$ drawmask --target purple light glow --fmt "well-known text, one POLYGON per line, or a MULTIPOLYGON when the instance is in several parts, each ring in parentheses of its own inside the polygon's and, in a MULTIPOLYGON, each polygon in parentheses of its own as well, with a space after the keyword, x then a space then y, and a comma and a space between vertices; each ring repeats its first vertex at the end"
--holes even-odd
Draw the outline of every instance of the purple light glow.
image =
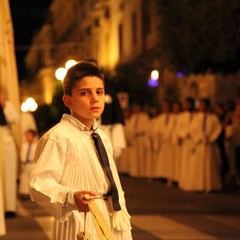
POLYGON ((177 75, 178 78, 183 78, 184 76, 185 75, 181 72, 178 72, 177 75))
POLYGON ((154 79, 151 79, 151 77, 148 81, 148 86, 151 87, 157 87, 158 85, 158 80, 154 79))

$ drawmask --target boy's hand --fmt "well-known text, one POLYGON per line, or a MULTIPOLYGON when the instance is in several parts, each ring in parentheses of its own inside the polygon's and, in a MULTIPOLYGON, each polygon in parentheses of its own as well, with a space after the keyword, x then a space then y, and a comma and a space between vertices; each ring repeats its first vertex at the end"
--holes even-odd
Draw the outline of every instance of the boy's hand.
POLYGON ((88 203, 91 199, 91 197, 97 196, 97 193, 96 193, 92 191, 79 191, 74 193, 74 199, 77 206, 79 210, 79 211, 84 212, 88 212, 89 210, 88 203))

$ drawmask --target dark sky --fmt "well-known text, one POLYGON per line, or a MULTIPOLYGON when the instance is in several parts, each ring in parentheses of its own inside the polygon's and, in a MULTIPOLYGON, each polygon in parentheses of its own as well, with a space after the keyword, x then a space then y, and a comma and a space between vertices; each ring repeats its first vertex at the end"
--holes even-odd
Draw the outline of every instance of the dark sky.
POLYGON ((24 63, 24 58, 27 52, 27 49, 31 43, 32 35, 38 30, 39 30, 45 19, 47 15, 47 10, 51 0, 9 0, 11 11, 13 23, 15 41, 16 57, 18 67, 18 71, 19 79, 23 79, 26 75, 26 71, 24 63))

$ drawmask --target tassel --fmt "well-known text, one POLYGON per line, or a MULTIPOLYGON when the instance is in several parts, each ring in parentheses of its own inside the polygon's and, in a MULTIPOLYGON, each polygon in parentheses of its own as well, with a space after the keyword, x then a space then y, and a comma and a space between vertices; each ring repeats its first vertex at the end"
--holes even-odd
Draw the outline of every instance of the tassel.
POLYGON ((118 230, 118 231, 131 229, 130 218, 131 218, 128 212, 126 211, 128 210, 123 209, 119 211, 114 211, 112 218, 113 220, 113 227, 118 230))

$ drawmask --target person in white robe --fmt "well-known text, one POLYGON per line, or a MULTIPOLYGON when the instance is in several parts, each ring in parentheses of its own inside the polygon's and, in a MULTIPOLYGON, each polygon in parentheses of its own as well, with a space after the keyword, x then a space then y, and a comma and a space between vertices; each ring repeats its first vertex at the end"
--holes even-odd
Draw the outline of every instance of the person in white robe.
POLYGON ((133 177, 146 177, 146 166, 147 162, 146 161, 145 140, 145 136, 148 129, 149 115, 145 112, 144 112, 141 105, 137 103, 133 104, 133 109, 131 117, 129 121, 129 127, 130 133, 129 133, 133 150, 131 157, 131 159, 129 155, 129 175, 133 177))
POLYGON ((172 155, 173 153, 172 162, 172 177, 171 182, 178 183, 179 179, 181 166, 182 162, 181 160, 182 154, 182 144, 180 140, 179 141, 178 133, 179 129, 177 128, 178 126, 179 117, 181 113, 182 109, 182 104, 178 101, 174 101, 172 105, 172 118, 173 124, 172 122, 173 127, 172 132, 172 155))
POLYGON ((34 157, 38 139, 37 134, 37 132, 33 129, 27 129, 25 133, 25 141, 22 142, 20 154, 21 165, 21 169, 19 185, 19 189, 18 191, 21 197, 28 197, 29 195, 29 186, 30 176, 33 169, 35 165, 34 161, 34 157))
POLYGON ((190 179, 190 190, 208 192, 221 190, 222 187, 220 171, 221 173, 221 159, 219 151, 216 140, 221 132, 222 126, 216 114, 211 111, 211 103, 209 99, 202 98, 199 102, 199 111, 196 115, 193 121, 191 128, 192 134, 192 138, 195 144, 194 148, 190 157, 192 168, 190 179))
POLYGON ((146 132, 144 142, 145 142, 146 162, 146 177, 150 180, 155 178, 155 172, 156 156, 157 158, 159 140, 158 137, 158 129, 157 120, 159 115, 159 111, 157 106, 150 106, 149 110, 149 114, 150 118, 148 123, 148 127, 146 132))
POLYGON ((169 101, 164 101, 162 104, 162 112, 157 118, 155 123, 156 125, 158 137, 159 147, 156 159, 155 172, 156 170, 155 176, 158 178, 162 178, 168 181, 168 184, 173 175, 172 158, 173 158, 172 151, 172 136, 173 124, 171 112, 171 105, 169 101))
POLYGON ((20 113, 15 108, 7 99, 7 93, 0 87, 0 104, 2 109, 1 120, 2 141, 3 143, 3 173, 4 179, 3 177, 4 191, 4 200, 5 216, 10 218, 16 216, 17 191, 17 166, 18 158, 17 147, 13 135, 11 131, 11 125, 18 122, 20 117, 20 113))
POLYGON ((90 199, 96 204, 102 215, 115 240, 132 240, 131 232, 130 217, 127 211, 124 194, 113 157, 113 149, 109 138, 98 126, 96 120, 102 114, 104 107, 104 83, 103 74, 100 69, 87 62, 81 61, 69 69, 64 79, 63 84, 64 91, 63 102, 71 110, 71 115, 65 113, 60 122, 53 127, 40 138, 36 150, 34 159, 36 163, 31 175, 30 184, 30 194, 33 200, 35 201, 54 217, 52 240, 76 240, 78 232, 83 232, 85 227, 87 232, 91 235, 91 239, 99 239, 93 221, 92 216, 89 212, 88 201, 86 194, 90 195, 90 199), (101 163, 91 135, 94 133, 100 135, 108 156, 110 168, 116 185, 119 198, 120 209, 112 208, 114 202, 112 196, 106 201, 104 197, 110 190, 110 181, 106 175, 104 166, 101 163))
POLYGON ((193 98, 189 97, 188 97, 184 99, 183 103, 184 111, 179 114, 176 129, 177 136, 179 145, 181 146, 181 161, 179 173, 178 183, 178 187, 183 190, 190 190, 190 181, 189 177, 192 170, 190 167, 190 158, 194 144, 192 137, 191 126, 193 122, 196 113, 195 112, 195 102, 193 98))

